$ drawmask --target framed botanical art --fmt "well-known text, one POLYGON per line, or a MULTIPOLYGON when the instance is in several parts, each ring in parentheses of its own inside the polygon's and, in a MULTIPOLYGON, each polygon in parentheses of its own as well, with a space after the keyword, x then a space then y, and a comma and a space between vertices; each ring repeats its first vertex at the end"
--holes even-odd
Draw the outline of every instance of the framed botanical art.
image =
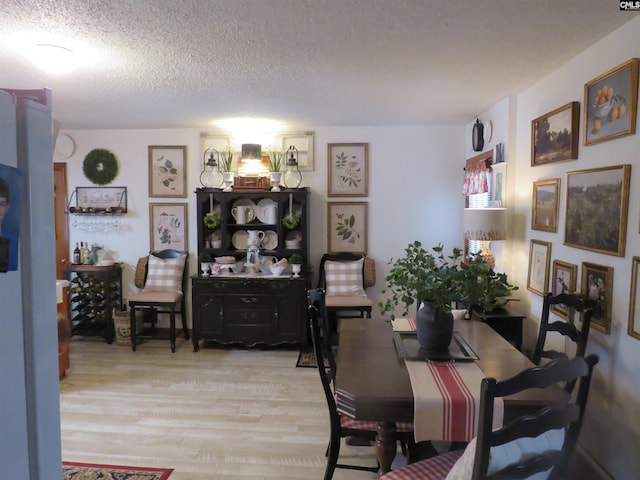
POLYGON ((640 340, 640 291, 639 293, 640 283, 638 278, 640 274, 640 257, 634 256, 632 260, 632 266, 631 285, 629 310, 628 327, 628 334, 636 339, 640 340))
POLYGON ((328 146, 328 157, 329 161, 328 170, 328 197, 364 197, 368 196, 368 143, 330 143, 328 146))
POLYGON ((148 151, 149 173, 149 197, 184 198, 187 196, 186 189, 187 184, 186 175, 186 146, 149 146, 148 151))
POLYGON ((531 229, 535 230, 539 230, 551 232, 557 232, 558 226, 559 194, 560 179, 551 179, 547 180, 535 181, 533 185, 531 229))
POLYGON ((570 246, 616 256, 624 256, 625 252, 627 218, 630 183, 631 165, 627 164, 586 170, 567 172, 565 228, 564 244, 570 246))
POLYGON ((290 133, 284 134, 282 137, 282 151, 287 151, 291 145, 297 149, 298 157, 298 166, 300 171, 310 171, 314 170, 314 131, 306 131, 308 132, 290 133))
POLYGON ((491 170, 492 179, 491 198, 491 206, 496 207, 505 207, 506 172, 507 165, 506 162, 496 164, 492 165, 491 170))
POLYGON ((547 292, 549 280, 549 273, 551 250, 551 242, 536 240, 530 240, 530 248, 528 274, 527 289, 541 296, 547 292))
POLYGON ((612 302, 613 288, 613 268, 586 262, 582 262, 582 269, 581 283, 582 287, 582 296, 596 303, 595 311, 592 320, 591 327, 601 331, 606 334, 610 333, 611 323, 612 302))
POLYGON ((583 133, 583 145, 589 145, 635 133, 638 97, 638 58, 633 58, 628 61, 614 68, 586 83, 584 89, 584 101, 585 109, 583 133))
POLYGON ((187 222, 187 203, 150 203, 150 249, 153 251, 158 251, 166 249, 173 249, 181 251, 187 251, 188 247, 187 222))
POLYGON ((348 252, 367 253, 367 212, 368 206, 367 202, 328 202, 327 207, 328 229, 328 253, 341 252, 348 252))
POLYGON ((571 102, 533 120, 531 129, 532 133, 531 152, 531 165, 535 166, 553 162, 578 158, 578 144, 580 107, 579 102, 571 102))
MULTIPOLYGON (((577 265, 558 260, 554 260, 552 266, 552 270, 551 291, 553 296, 565 293, 575 293, 577 286, 577 265)), ((574 316, 570 315, 569 308, 563 304, 552 304, 550 308, 552 312, 568 321, 573 322, 574 316)))

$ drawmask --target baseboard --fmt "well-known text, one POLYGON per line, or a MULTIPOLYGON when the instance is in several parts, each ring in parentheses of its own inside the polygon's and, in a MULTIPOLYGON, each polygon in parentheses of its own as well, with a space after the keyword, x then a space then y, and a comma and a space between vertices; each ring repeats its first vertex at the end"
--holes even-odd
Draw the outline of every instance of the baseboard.
POLYGON ((612 476, 599 464, 597 462, 590 453, 585 450, 582 446, 578 444, 571 458, 568 469, 563 476, 567 480, 579 478, 593 480, 614 480, 612 476))

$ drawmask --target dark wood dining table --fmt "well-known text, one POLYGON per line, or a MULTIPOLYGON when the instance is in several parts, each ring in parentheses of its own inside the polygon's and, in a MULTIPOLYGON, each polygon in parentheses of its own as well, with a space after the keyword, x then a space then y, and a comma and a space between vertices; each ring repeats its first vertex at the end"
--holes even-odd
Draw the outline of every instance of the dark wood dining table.
MULTIPOLYGON (((413 422, 414 412, 413 392, 404 359, 398 355, 393 339, 393 330, 389 321, 378 318, 350 318, 341 320, 337 358, 336 401, 339 412, 357 420, 378 421, 379 425, 375 448, 380 466, 380 474, 389 471, 397 449, 396 444, 395 425, 399 422, 413 422)), ((476 362, 485 376, 503 380, 535 365, 488 325, 480 321, 468 320, 456 320, 453 329, 460 334, 477 354, 479 358, 476 362)), ((550 390, 531 390, 504 398, 505 421, 549 403, 566 400, 566 395, 560 387, 550 390)))

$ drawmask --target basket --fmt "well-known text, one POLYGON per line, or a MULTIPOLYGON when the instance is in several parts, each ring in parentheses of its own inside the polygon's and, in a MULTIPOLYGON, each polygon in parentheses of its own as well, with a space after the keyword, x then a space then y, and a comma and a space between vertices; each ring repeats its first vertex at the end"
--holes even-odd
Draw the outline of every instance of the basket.
MULTIPOLYGON (((122 346, 131 346, 130 314, 129 309, 121 310, 117 308, 114 308, 113 313, 113 318, 116 344, 122 346)), ((141 331, 143 327, 142 318, 136 317, 136 327, 137 333, 141 331)))
POLYGON ((270 178, 267 176, 235 176, 234 179, 234 189, 245 190, 270 190, 270 178))

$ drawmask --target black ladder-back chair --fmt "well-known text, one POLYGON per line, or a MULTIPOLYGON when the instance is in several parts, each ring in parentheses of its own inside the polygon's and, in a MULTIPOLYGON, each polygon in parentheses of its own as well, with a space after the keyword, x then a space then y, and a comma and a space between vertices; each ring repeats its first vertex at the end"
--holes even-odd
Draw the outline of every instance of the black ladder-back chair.
MULTIPOLYGON (((537 366, 544 359, 566 358, 568 354, 554 350, 545 350, 545 343, 549 332, 556 332, 572 340, 576 346, 575 356, 584 357, 588 339, 591 320, 594 313, 593 303, 576 294, 569 294, 565 293, 554 296, 549 292, 543 296, 543 307, 538 336, 532 360, 537 366), (577 314, 582 314, 582 324, 579 330, 575 324, 559 320, 550 323, 549 318, 551 306, 560 304, 565 305, 568 313, 568 318, 574 319, 577 314)), ((567 391, 571 392, 573 388, 573 382, 566 385, 567 391)))
MULTIPOLYGON (((146 292, 144 290, 139 293, 130 296, 128 302, 130 309, 131 345, 134 352, 136 350, 138 333, 136 330, 136 309, 150 309, 152 313, 151 320, 154 329, 158 313, 168 313, 170 316, 170 338, 171 351, 175 353, 176 342, 175 314, 179 313, 181 317, 183 334, 185 339, 189 339, 189 335, 186 323, 185 295, 187 283, 187 274, 188 252, 173 250, 175 249, 166 249, 161 251, 151 252, 149 254, 161 259, 168 259, 184 257, 184 264, 182 272, 181 287, 181 292, 158 291, 146 292), (179 306, 179 310, 175 308, 179 306)), ((147 279, 148 265, 145 264, 144 282, 145 284, 147 279)), ((154 338, 156 337, 150 336, 144 338, 154 338)))
POLYGON ((509 379, 502 381, 486 377, 482 382, 477 436, 464 451, 448 452, 407 466, 382 476, 382 480, 443 480, 459 460, 465 465, 468 455, 473 455, 469 462, 473 465, 470 480, 515 480, 528 478, 536 473, 550 471, 549 479, 559 479, 571 454, 575 448, 581 428, 587 401, 593 368, 599 360, 595 354, 586 357, 558 358, 544 365, 527 369, 509 379), (569 398, 566 402, 556 402, 541 409, 535 413, 518 417, 497 430, 492 428, 495 399, 533 388, 556 388, 559 384, 579 381, 579 389, 574 401, 569 398), (555 442, 550 441, 550 436, 541 437, 529 447, 534 451, 524 451, 515 458, 503 458, 500 464, 495 463, 500 456, 497 451, 490 452, 494 448, 526 438, 533 439, 553 430, 562 430, 565 436, 555 436, 555 442), (491 467, 492 475, 487 474, 491 467))
MULTIPOLYGON (((330 438, 326 454, 328 458, 324 476, 324 480, 331 480, 336 467, 338 468, 376 472, 380 469, 378 465, 371 467, 358 465, 338 464, 340 449, 341 438, 353 436, 366 440, 372 441, 376 439, 378 422, 368 422, 352 420, 342 415, 338 412, 334 394, 335 367, 336 363, 331 350, 330 337, 330 330, 324 312, 324 289, 313 289, 308 291, 308 309, 312 341, 319 374, 328 406, 330 421, 330 438)), ((398 438, 401 442, 404 450, 406 445, 413 446, 413 424, 397 424, 398 438)))

